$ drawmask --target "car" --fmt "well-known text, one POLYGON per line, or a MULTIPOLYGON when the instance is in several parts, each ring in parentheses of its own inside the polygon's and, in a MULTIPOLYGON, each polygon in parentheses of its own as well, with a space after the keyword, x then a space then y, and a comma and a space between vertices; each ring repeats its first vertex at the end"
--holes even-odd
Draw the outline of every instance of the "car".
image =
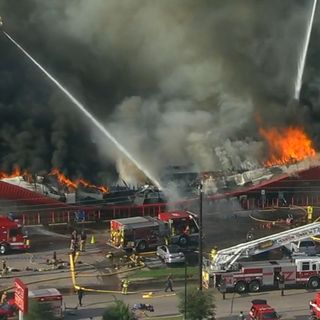
POLYGON ((181 249, 178 245, 160 245, 162 246, 158 246, 157 249, 156 253, 160 258, 164 260, 164 262, 169 264, 174 263, 184 263, 185 261, 185 256, 181 249))
POLYGON ((278 320, 281 318, 280 317, 275 310, 275 309, 268 305, 266 300, 258 299, 254 299, 256 300, 252 300, 252 306, 249 313, 249 320, 278 320))
POLYGON ((14 298, 10 298, 6 303, 0 304, 0 319, 7 319, 7 317, 12 317, 18 314, 18 308, 16 307, 14 298))

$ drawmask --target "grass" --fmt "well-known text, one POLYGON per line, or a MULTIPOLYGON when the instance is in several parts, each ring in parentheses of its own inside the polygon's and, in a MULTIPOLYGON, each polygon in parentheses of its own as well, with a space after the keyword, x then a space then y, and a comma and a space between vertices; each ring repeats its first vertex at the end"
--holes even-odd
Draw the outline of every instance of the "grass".
MULTIPOLYGON (((173 278, 180 278, 184 279, 185 273, 185 268, 183 267, 176 267, 176 268, 154 269, 141 269, 134 272, 130 277, 131 278, 137 278, 141 279, 146 278, 151 279, 149 278, 156 279, 162 279, 166 277, 170 274, 172 274, 173 278)), ((187 274, 188 278, 191 278, 197 276, 198 272, 198 267, 188 267, 187 270, 187 274)))

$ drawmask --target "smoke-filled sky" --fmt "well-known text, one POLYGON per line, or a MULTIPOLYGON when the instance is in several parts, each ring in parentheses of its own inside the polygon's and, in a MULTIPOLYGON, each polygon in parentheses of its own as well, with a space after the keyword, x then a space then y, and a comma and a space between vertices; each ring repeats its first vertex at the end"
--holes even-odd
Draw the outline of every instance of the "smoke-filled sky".
MULTIPOLYGON (((0 14, 3 18, 5 30, 74 94, 114 135, 131 153, 158 177, 165 166, 179 164, 192 165, 198 170, 243 169, 253 167, 263 160, 266 154, 265 144, 259 135, 256 118, 265 126, 302 125, 312 137, 317 147, 320 128, 320 79, 319 12, 316 13, 307 60, 300 104, 292 100, 299 56, 312 6, 312 0, 239 0, 235 1, 205 0, 97 0, 93 1, 81 0, 56 1, 46 0, 26 0, 22 1, 0 0, 0 14)), ((97 182, 108 182, 120 175, 130 181, 131 168, 112 145, 94 129, 65 96, 54 87, 2 33, 0 40, 0 118, 1 168, 9 171, 14 164, 38 173, 49 171, 53 167, 57 167, 71 177, 85 177, 97 182)))

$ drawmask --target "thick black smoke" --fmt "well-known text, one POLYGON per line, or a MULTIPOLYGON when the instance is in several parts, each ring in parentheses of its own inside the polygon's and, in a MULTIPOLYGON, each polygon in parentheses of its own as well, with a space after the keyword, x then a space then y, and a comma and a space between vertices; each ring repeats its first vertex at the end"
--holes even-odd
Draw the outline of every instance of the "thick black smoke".
MULTIPOLYGON (((319 47, 317 37, 320 31, 317 19, 314 24, 302 93, 302 104, 292 102, 298 59, 313 1, 285 0, 241 0, 233 1, 163 0, 159 1, 103 0, 90 1, 82 0, 57 1, 27 0, 17 2, 1 0, 0 13, 5 23, 5 30, 12 36, 94 113, 132 153, 140 161, 158 176, 165 166, 173 164, 191 164, 199 170, 242 169, 257 166, 264 156, 265 150, 256 123, 257 115, 266 126, 297 124, 305 126, 315 140, 318 136, 320 110, 319 85, 319 47)), ((128 165, 109 142, 91 127, 68 100, 2 35, 0 39, 0 115, 2 123, 0 130, 1 156, 1 167, 8 171, 15 163, 34 172, 48 171, 57 166, 70 176, 83 176, 103 183, 115 179, 117 170, 123 177, 128 178, 128 165)))

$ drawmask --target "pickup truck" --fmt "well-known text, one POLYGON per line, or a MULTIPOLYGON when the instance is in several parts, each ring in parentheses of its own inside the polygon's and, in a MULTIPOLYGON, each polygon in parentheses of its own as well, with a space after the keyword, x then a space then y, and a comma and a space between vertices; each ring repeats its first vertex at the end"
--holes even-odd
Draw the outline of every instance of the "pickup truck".
POLYGON ((316 243, 316 242, 311 239, 305 239, 297 242, 291 243, 291 252, 295 255, 303 254, 310 255, 316 255, 319 251, 319 249, 316 243))
POLYGON ((258 299, 254 300, 252 300, 252 306, 249 313, 249 320, 276 320, 280 319, 280 316, 276 313, 275 309, 268 305, 266 300, 258 299))

